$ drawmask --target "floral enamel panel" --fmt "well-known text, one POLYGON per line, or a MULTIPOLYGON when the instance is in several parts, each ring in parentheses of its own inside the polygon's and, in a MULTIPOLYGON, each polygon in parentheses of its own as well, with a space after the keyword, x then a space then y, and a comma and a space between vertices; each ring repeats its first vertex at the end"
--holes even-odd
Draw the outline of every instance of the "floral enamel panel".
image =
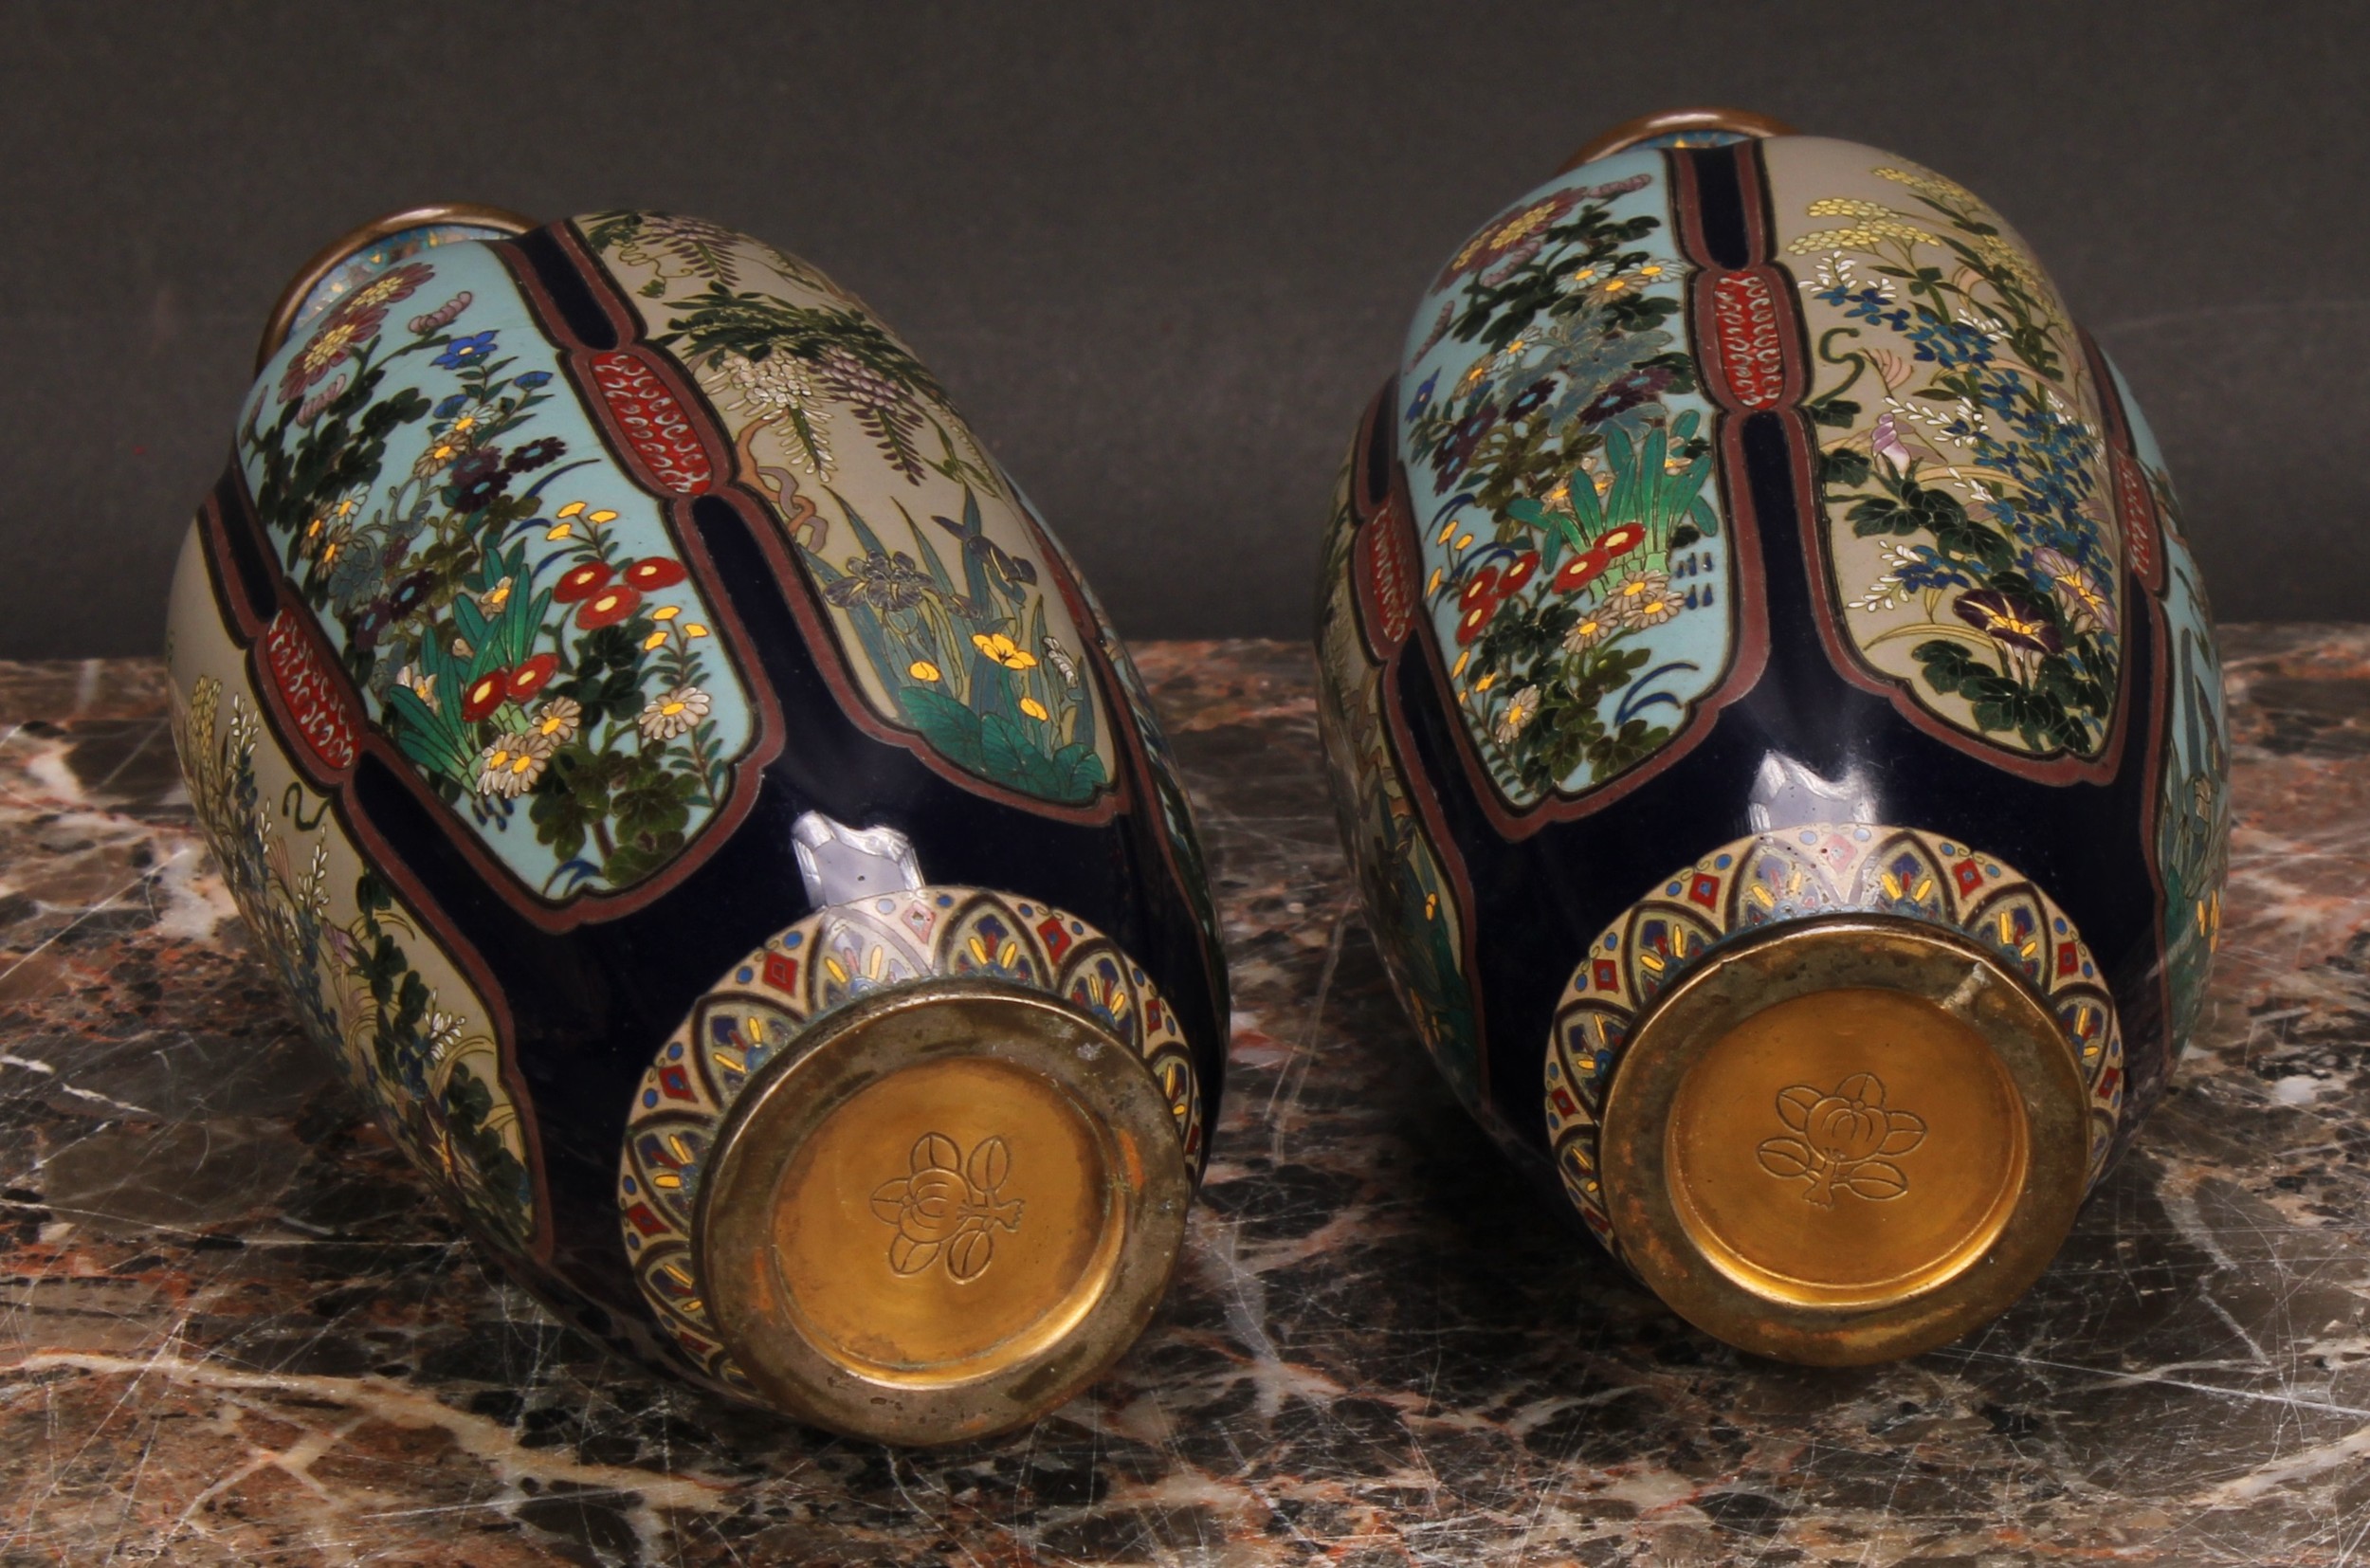
POLYGON ((1715 473, 1717 406, 1705 392, 1687 328, 1688 288, 1697 271, 1675 225, 1671 179, 1661 153, 1639 151, 1595 163, 1536 190, 1486 225, 1449 264, 1419 308, 1399 374, 1396 421, 1423 611, 1475 757, 1497 793, 1514 811, 1600 789, 1665 748, 1729 672, 1738 649, 1737 556, 1715 473))
POLYGON ((1413 1030, 1457 1097, 1535 1178, 1556 1177, 1593 1227, 1682 1317, 1734 1344, 1817 1365, 1915 1353, 1986 1322, 2045 1267, 2102 1171, 2158 1097, 2200 1010, 2227 858, 2227 762, 2211 625, 2155 444, 2120 382, 1998 214, 1952 183, 1900 159, 1726 110, 1681 110, 1609 131, 1453 254, 1418 306, 1400 363, 1365 417, 1328 530, 1319 615, 1320 713, 1331 789, 1370 927, 1413 1030), (1999 1155, 1997 1166, 1955 1160, 1943 1146, 1999 1155))
POLYGON ((680 364, 727 423, 737 478, 770 503, 799 573, 812 585, 861 699, 882 723, 911 734, 961 773, 1029 799, 1074 809, 1094 804, 1113 786, 1118 744, 1104 699, 1087 665, 1091 615, 1017 489, 976 443, 933 374, 854 298, 807 264, 701 220, 653 213, 605 213, 576 221, 575 229, 642 315, 649 338, 680 364))
POLYGON ((1603 1093, 1637 1017, 1675 981, 1730 939, 1786 921, 1848 911, 1897 916, 1956 929, 1995 951, 2032 985, 2067 1033, 2089 1095, 2089 1177, 2095 1182, 2112 1150, 2125 1098, 2124 1048, 2118 1010, 2092 953, 2063 908, 2015 868, 1961 843, 1913 830, 1848 823, 1814 825, 1735 839, 1670 876, 1595 938, 1572 974, 1558 1005, 1543 1069, 1546 1135, 1566 1191, 1594 1231, 1612 1245, 1598 1173, 1596 1138, 1603 1093))
MULTIPOLYGON (((198 826, 265 961, 293 998, 298 1021, 331 1058, 392 1139, 485 1234, 512 1252, 532 1253, 538 1244, 541 1177, 529 1104, 518 1085, 503 1037, 506 1024, 411 906, 366 865, 327 798, 305 782, 249 684, 243 658, 221 631, 210 604, 179 617, 172 649, 173 729, 198 826)), ((202 567, 180 579, 184 593, 204 583, 202 567)))
POLYGON ((1384 657, 1408 631, 1405 615, 1376 614, 1361 606, 1361 586, 1374 578, 1356 565, 1376 548, 1376 534, 1390 526, 1387 516, 1362 515, 1354 495, 1355 454, 1337 481, 1332 516, 1324 537, 1318 633, 1319 660, 1329 678, 1320 685, 1318 710, 1340 830, 1358 871, 1366 917, 1383 927, 1378 945, 1394 990, 1430 1056, 1470 1113, 1488 1119, 1486 1066, 1479 1049, 1474 1000, 1466 976, 1466 924, 1461 897, 1425 815, 1428 803, 1408 780, 1380 695, 1384 657))
MULTIPOLYGON (((387 738, 419 781, 534 899, 550 904, 636 888, 719 819, 758 724, 741 673, 720 645, 717 608, 687 570, 665 492, 616 462, 498 249, 480 243, 447 244, 356 283, 272 356, 237 447, 253 510, 292 595, 317 623, 327 658, 358 696, 362 720, 387 738)), ((274 633, 282 644, 311 640, 292 626, 274 633)))
POLYGON ((1797 286, 1815 380, 1805 410, 1818 428, 1827 632, 1853 674, 1898 694, 1951 731, 2032 759, 2104 765, 2120 712, 2127 609, 2114 488, 2097 386, 2081 339, 2052 284, 2005 221, 1969 191, 1926 170, 1845 143, 1789 137, 1764 145, 1776 232, 1797 286))
MULTIPOLYGON (((821 1017, 865 995, 931 976, 988 978, 1066 999, 1141 1057, 1164 1093, 1188 1165, 1197 1172, 1203 1160, 1203 1100, 1194 1062, 1175 1013, 1148 974, 1099 930, 1074 916, 1029 900, 964 887, 925 886, 816 911, 753 951, 698 1000, 642 1076, 629 1112, 615 1192, 624 1249, 647 1304, 683 1353, 707 1377, 728 1388, 746 1389, 747 1379, 720 1344, 708 1317, 691 1242, 701 1179, 720 1124, 765 1065, 799 1051, 798 1040, 821 1017)), ((876 1194, 884 1252, 902 1240, 896 1196, 876 1194)))
POLYGON ((2232 824, 2227 721, 2222 666, 2200 574, 2183 535, 2175 491, 2156 437, 2119 372, 2102 352, 2100 358, 2116 392, 2138 474, 2124 501, 2124 517, 2145 520, 2147 540, 2161 563, 2155 574, 2134 568, 2144 583, 2154 574, 2165 611, 2165 659, 2169 687, 2164 716, 2154 850, 2164 894, 2165 981, 2170 1029, 2177 1039, 2191 1039, 2203 1006, 2206 981, 2219 939, 2232 824))

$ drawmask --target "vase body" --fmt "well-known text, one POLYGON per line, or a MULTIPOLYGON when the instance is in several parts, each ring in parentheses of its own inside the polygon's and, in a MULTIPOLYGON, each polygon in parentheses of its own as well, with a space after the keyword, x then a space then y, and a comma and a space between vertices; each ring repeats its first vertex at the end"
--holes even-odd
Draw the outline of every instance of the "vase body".
POLYGON ((2124 386, 1999 215, 1952 181, 1875 150, 1707 117, 1675 136, 1619 137, 1490 220, 1438 275, 1344 467, 1326 546, 1320 605, 1321 711, 1337 802, 1376 937, 1417 1032, 1458 1095, 1506 1149, 1685 1316, 1748 1349, 1824 1363, 1904 1355, 1980 1323, 2031 1283, 2151 1103, 2197 1018, 2218 923, 2229 825, 2219 671, 2209 616, 2158 447, 2124 386))
POLYGON ((199 819, 242 910, 310 1031, 502 1264, 578 1326, 738 1395, 863 1435, 930 1442, 1009 1426, 1068 1395, 1129 1342, 1166 1280, 1221 1084, 1227 1010, 1223 968, 1190 814, 1139 679, 1072 567, 921 364, 854 298, 796 258, 697 219, 613 212, 545 227, 465 209, 392 219, 323 254, 283 301, 227 475, 200 510, 176 578, 169 639, 178 745, 199 819))

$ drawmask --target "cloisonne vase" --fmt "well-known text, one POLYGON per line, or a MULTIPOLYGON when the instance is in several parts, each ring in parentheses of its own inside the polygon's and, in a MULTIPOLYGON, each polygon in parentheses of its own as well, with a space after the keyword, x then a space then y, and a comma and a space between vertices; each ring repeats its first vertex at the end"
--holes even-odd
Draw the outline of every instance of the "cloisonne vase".
POLYGON ((174 586, 169 646, 179 750, 197 815, 244 916, 311 1033, 498 1258, 573 1323, 730 1393, 843 1431, 895 1441, 944 1441, 1012 1426, 1069 1397, 1135 1338, 1170 1274, 1220 1086, 1227 1012, 1223 965, 1191 816, 1139 678, 1071 565, 921 362, 852 296, 795 257, 697 219, 618 211, 548 225, 455 207, 398 214, 331 246, 283 297, 228 473, 201 508, 174 586))
POLYGON ((2230 828, 2219 672, 2209 615, 2157 446, 2125 387, 2014 234, 1981 199, 1906 160, 1730 111, 1686 111, 1620 128, 1480 229, 1437 276, 1343 471, 1323 558, 1321 712, 1338 807, 1395 987, 1441 1072, 1500 1142, 1679 1314, 1742 1348, 1814 1364, 1869 1362, 1945 1342, 1996 1314, 2037 1278, 2090 1190, 2155 1100, 2197 1018, 2218 924, 2230 828))

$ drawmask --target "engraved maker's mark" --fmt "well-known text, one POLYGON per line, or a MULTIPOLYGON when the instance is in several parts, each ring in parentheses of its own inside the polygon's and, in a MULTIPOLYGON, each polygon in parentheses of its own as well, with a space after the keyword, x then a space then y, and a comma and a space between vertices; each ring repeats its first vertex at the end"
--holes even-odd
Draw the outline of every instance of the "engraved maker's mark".
POLYGON ((1885 1085, 1871 1073, 1850 1074, 1830 1093, 1807 1085, 1791 1085, 1778 1093, 1776 1114, 1796 1136, 1774 1137, 1759 1144, 1759 1164, 1774 1176, 1806 1182, 1805 1201, 1831 1208, 1839 1190, 1869 1200, 1888 1200, 1906 1194, 1907 1176, 1890 1158, 1915 1151, 1927 1136, 1926 1122, 1913 1113, 1887 1109, 1885 1085))
POLYGON ((1004 1138, 992 1136, 976 1143, 966 1160, 954 1140, 934 1131, 919 1138, 910 1150, 909 1174, 882 1184, 869 1199, 876 1217, 898 1230, 887 1249, 890 1266, 899 1275, 920 1275, 942 1256, 949 1275, 960 1283, 979 1278, 992 1262, 995 1231, 1018 1231, 1024 1202, 1000 1195, 1012 1174, 1012 1157, 1004 1138))

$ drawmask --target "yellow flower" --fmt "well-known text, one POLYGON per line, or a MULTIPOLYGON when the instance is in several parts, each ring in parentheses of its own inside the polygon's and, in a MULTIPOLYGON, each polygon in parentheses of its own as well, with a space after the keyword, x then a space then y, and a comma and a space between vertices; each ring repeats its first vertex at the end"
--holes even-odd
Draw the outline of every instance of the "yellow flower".
POLYGON ((579 501, 574 501, 559 509, 556 516, 561 519, 571 518, 584 511, 586 503, 579 501))
POLYGON ((1462 550, 1469 546, 1473 542, 1474 535, 1468 532, 1465 534, 1455 541, 1454 548, 1458 550, 1462 550))
POLYGON ((548 530, 545 536, 546 539, 555 541, 572 538, 574 532, 571 524, 566 521, 559 521, 548 530))
POLYGON ((1022 698, 1019 706, 1023 712, 1033 719, 1044 720, 1048 719, 1048 710, 1033 698, 1022 698))
POLYGON ((615 519, 618 515, 615 511, 603 509, 592 512, 588 515, 587 521, 595 525, 604 524, 615 519))
POLYGON ((927 660, 916 660, 909 665, 908 673, 911 678, 919 682, 931 683, 939 682, 942 678, 942 671, 934 664, 927 660))
POLYGON ((665 643, 667 639, 667 633, 663 629, 651 632, 645 640, 642 646, 645 650, 654 649, 665 643))
POLYGON ((683 629, 686 639, 705 637, 709 634, 708 629, 702 625, 696 623, 686 623, 683 629))
POLYGON ((1007 634, 999 633, 975 633, 972 639, 974 645, 994 662, 1010 669, 1020 670, 1035 666, 1038 661, 1035 655, 1018 647, 1007 634))
POLYGON ((673 619, 680 614, 679 607, 665 606, 652 611, 652 618, 662 622, 673 619))

